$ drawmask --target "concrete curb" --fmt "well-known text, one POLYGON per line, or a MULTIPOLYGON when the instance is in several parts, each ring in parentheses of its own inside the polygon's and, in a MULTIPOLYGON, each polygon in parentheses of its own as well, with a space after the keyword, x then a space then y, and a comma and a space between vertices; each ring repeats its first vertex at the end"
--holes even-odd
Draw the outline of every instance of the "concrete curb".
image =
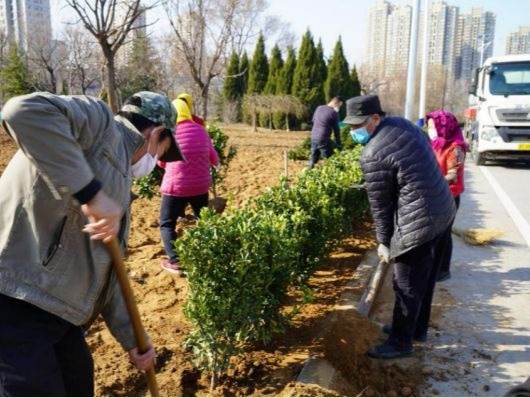
MULTIPOLYGON (((370 251, 365 254, 356 272, 359 276, 359 278, 349 283, 346 288, 335 308, 338 309, 352 309, 366 311, 363 315, 367 315, 370 311, 372 302, 366 303, 365 298, 369 296, 374 290, 373 283, 379 284, 382 279, 381 269, 376 251, 370 251), (351 293, 357 288, 364 287, 362 296, 351 293)), ((320 357, 318 352, 313 352, 305 364, 297 379, 298 383, 317 385, 325 389, 332 390, 341 385, 346 385, 340 373, 335 369, 331 363, 324 358, 320 357)), ((318 337, 323 336, 326 330, 333 327, 334 319, 334 311, 332 311, 326 320, 322 329, 318 337)))

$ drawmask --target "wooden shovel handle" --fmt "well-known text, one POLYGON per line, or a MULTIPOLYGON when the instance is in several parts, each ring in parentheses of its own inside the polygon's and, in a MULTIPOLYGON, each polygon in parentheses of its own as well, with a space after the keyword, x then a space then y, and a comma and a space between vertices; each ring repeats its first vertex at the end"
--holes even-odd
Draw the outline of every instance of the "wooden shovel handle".
MULTIPOLYGON (((105 243, 111 256, 113 267, 118 280, 130 319, 133 329, 139 352, 144 353, 149 350, 149 346, 145 336, 143 327, 133 293, 123 261, 121 251, 116 238, 114 238, 110 241, 105 243)), ((145 373, 148 387, 152 397, 160 397, 155 372, 153 365, 145 373)))

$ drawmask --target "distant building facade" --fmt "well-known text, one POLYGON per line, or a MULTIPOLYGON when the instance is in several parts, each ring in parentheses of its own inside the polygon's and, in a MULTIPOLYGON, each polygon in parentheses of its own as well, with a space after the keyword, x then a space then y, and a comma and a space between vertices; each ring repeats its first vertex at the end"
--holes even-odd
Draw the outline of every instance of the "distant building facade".
POLYGON ((505 51, 506 55, 530 54, 530 26, 521 26, 518 31, 509 34, 506 40, 506 44, 505 51))
POLYGON ((50 0, 0 0, 0 32, 8 37, 9 40, 16 43, 22 52, 27 52, 34 43, 41 45, 52 39, 52 30, 50 4, 50 0), (40 40, 42 43, 35 43, 40 40))
MULTIPOLYGON (((146 38, 146 11, 142 10, 140 14, 131 27, 133 28, 129 33, 124 43, 118 51, 116 59, 119 65, 126 65, 131 58, 135 42, 141 37, 146 38)), ((118 26, 122 24, 126 17, 126 13, 129 7, 130 1, 136 1, 134 0, 126 0, 121 3, 118 3, 116 13, 116 23, 118 26)))
MULTIPOLYGON (((442 66, 452 78, 470 80, 474 69, 479 66, 480 62, 493 54, 493 44, 495 33, 495 14, 475 7, 469 14, 461 14, 459 7, 450 5, 442 0, 433 0, 427 17, 429 30, 428 57, 428 64, 442 66)), ((370 10, 366 36, 365 63, 373 73, 380 77, 388 76, 407 69, 412 20, 412 6, 397 6, 385 0, 377 0, 370 10)), ((421 62, 423 43, 423 31, 425 14, 420 13, 420 18, 417 63, 421 62)))

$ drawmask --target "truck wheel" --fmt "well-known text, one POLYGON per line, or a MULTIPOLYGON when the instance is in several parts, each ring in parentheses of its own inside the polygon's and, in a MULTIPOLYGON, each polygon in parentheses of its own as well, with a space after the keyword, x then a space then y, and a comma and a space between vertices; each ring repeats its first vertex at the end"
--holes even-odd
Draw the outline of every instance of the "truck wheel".
POLYGON ((480 166, 485 164, 485 162, 484 158, 482 154, 478 152, 478 143, 476 139, 471 140, 471 153, 473 161, 476 165, 480 166))

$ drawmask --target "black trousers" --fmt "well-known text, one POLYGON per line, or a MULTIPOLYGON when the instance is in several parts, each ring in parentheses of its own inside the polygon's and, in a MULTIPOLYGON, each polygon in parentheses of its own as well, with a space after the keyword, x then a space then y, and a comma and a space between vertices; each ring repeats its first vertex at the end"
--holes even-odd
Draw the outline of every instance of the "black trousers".
POLYGON ((435 261, 435 251, 440 241, 440 236, 396 258, 394 266, 393 283, 395 294, 395 302, 393 314, 392 329, 388 342, 399 349, 407 350, 412 348, 412 339, 423 335, 427 333, 431 310, 431 306, 438 269, 439 262, 435 261))
MULTIPOLYGON (((440 243, 437 248, 435 255, 436 260, 440 262, 439 272, 446 273, 450 271, 450 266, 452 258, 453 246, 452 233, 453 221, 446 230, 441 236, 440 243)), ((460 203, 460 195, 454 198, 457 211, 458 210, 460 203)))
POLYGON ((195 217, 198 219, 201 209, 208 206, 208 193, 190 197, 179 197, 163 195, 160 211, 160 221, 159 221, 161 237, 164 245, 165 250, 170 262, 173 263, 177 262, 178 260, 171 242, 175 241, 177 238, 177 234, 175 230, 178 217, 184 217, 186 205, 190 204, 193 210, 195 217))
POLYGON ((94 368, 92 358, 84 338, 82 329, 58 317, 21 300, 14 299, 0 294, 0 396, 94 396, 94 368))
POLYGON ((331 141, 328 141, 323 143, 315 142, 311 142, 311 151, 310 155, 309 168, 312 169, 318 162, 321 157, 325 159, 329 157, 333 154, 333 145, 331 141))

